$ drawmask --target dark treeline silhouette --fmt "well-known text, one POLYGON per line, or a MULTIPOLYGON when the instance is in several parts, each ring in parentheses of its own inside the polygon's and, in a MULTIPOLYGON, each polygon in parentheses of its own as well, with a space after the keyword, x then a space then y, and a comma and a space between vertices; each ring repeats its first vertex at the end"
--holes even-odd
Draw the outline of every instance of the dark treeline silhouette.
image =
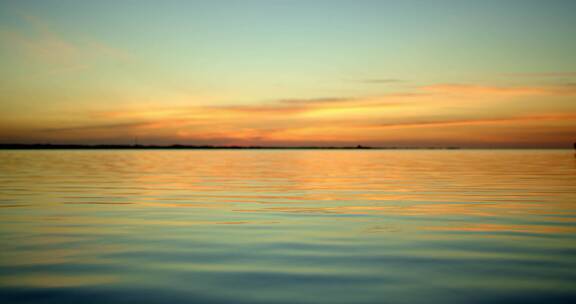
POLYGON ((0 144, 0 149, 9 150, 15 150, 22 149, 31 150, 70 149, 119 149, 123 150, 156 149, 288 149, 292 150, 303 149, 319 149, 323 150, 336 149, 417 149, 460 149, 457 147, 371 147, 359 145, 355 146, 335 146, 331 147, 307 146, 292 147, 284 146, 224 146, 202 145, 181 145, 177 144, 173 145, 120 145, 106 144, 92 145, 70 144, 0 144))

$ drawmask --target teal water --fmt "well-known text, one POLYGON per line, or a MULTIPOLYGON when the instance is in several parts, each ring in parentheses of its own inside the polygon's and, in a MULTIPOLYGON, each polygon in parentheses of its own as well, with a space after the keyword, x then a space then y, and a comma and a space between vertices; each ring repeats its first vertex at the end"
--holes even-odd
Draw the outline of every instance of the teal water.
POLYGON ((285 151, 281 150, 195 151, 0 151, 0 303, 576 303, 576 159, 573 151, 508 150, 394 151, 285 151))

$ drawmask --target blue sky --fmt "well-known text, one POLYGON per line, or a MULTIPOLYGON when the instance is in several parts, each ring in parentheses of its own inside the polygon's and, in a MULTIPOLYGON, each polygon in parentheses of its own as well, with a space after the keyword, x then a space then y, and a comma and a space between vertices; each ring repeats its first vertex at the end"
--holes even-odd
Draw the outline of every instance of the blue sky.
MULTIPOLYGON (((443 84, 460 84, 480 86, 563 86, 573 82, 576 69, 576 22, 573 13, 576 9, 576 1, 455 1, 361 1, 281 1, 59 1, 0 1, 0 18, 0 89, 4 92, 1 105, 5 111, 17 114, 65 109, 87 113, 137 107, 230 106, 252 105, 289 99, 360 98, 417 92, 422 87, 443 84)), ((61 120, 45 123, 60 125, 79 123, 61 120)), ((16 117, 9 127, 16 128, 16 117)), ((23 115, 20 121, 28 123, 28 119, 23 115)))

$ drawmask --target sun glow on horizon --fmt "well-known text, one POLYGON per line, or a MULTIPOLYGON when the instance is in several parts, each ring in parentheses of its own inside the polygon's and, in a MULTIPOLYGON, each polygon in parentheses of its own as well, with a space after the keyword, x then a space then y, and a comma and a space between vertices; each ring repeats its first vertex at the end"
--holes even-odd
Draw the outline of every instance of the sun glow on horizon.
POLYGON ((62 1, 59 8, 45 3, 5 1, 0 6, 0 143, 130 143, 135 136, 147 144, 279 145, 293 146, 374 145, 493 147, 569 147, 576 137, 576 61, 575 22, 569 12, 576 4, 558 1, 538 4, 519 1, 502 2, 441 1, 434 4, 408 1, 284 1, 168 1, 167 5, 143 0, 136 6, 114 2, 95 3, 62 1))

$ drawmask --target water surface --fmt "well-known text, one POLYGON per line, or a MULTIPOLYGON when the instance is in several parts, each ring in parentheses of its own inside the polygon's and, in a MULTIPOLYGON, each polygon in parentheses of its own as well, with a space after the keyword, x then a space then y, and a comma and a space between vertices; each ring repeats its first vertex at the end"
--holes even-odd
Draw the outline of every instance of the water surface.
POLYGON ((572 151, 466 151, 366 151, 278 150, 212 151, 0 151, 0 303, 568 303, 576 301, 576 159, 572 151))

